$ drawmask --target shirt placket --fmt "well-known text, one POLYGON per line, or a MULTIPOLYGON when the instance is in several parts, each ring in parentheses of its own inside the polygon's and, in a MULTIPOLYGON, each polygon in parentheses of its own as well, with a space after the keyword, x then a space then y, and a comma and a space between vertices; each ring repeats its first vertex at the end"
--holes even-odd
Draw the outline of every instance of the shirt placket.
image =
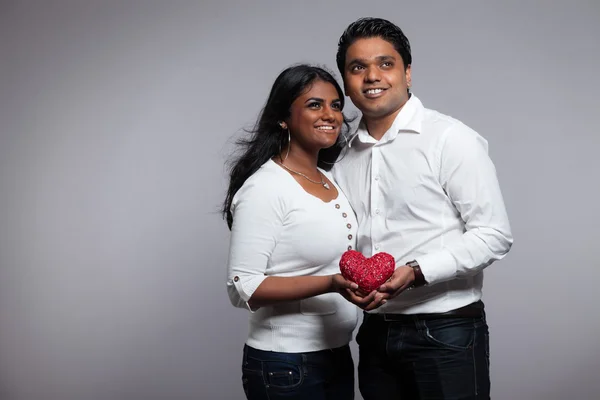
POLYGON ((382 160, 381 159, 381 147, 375 144, 372 149, 372 159, 370 183, 371 189, 370 209, 371 221, 372 254, 373 254, 383 251, 380 241, 381 237, 380 236, 382 219, 383 195, 380 184, 381 180, 380 172, 382 160))

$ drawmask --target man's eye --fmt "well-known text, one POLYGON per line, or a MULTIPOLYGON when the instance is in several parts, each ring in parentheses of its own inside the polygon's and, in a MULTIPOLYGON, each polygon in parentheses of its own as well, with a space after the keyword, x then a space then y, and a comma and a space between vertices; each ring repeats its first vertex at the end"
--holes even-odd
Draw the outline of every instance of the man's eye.
POLYGON ((384 67, 392 67, 393 65, 393 63, 389 62, 385 62, 381 65, 384 67))
POLYGON ((352 67, 351 70, 351 71, 355 72, 353 71, 357 71, 363 68, 362 66, 356 65, 352 67))

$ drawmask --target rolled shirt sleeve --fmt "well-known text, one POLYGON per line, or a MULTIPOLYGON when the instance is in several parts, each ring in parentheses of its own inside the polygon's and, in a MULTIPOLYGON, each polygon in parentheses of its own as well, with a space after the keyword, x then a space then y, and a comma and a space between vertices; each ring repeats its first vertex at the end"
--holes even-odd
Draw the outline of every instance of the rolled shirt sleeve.
POLYGON ((488 154, 487 141, 474 131, 463 124, 459 124, 449 129, 439 149, 439 174, 442 187, 460 214, 465 226, 465 232, 459 239, 448 242, 442 249, 416 258, 427 282, 433 284, 459 277, 476 274, 495 261, 503 258, 509 252, 513 239, 509 222, 494 165, 488 154))
POLYGON ((250 178, 233 198, 231 211, 233 216, 227 272, 227 291, 232 305, 254 311, 249 305, 248 302, 256 290, 267 277, 265 273, 272 253, 276 245, 277 237, 283 224, 283 205, 276 189, 255 179, 250 178))

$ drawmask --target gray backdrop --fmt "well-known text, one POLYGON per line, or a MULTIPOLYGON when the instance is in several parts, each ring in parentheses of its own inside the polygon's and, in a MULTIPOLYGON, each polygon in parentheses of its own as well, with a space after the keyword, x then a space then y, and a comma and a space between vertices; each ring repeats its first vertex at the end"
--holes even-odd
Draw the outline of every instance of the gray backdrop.
POLYGON ((494 399, 597 399, 600 392, 600 313, 597 308, 599 216, 598 197, 598 151, 600 2, 592 1, 455 2, 347 1, 31 1, 1 0, 0 9, 0 400, 242 399, 240 375, 241 348, 246 335, 246 312, 230 307, 224 284, 229 232, 217 212, 226 184, 223 165, 236 132, 252 124, 276 75, 289 64, 302 61, 334 66, 337 39, 348 23, 361 16, 383 16, 400 24, 413 44, 413 89, 425 105, 463 120, 489 140, 514 232, 515 244, 507 258, 488 269, 484 289, 491 329, 492 394, 494 399))

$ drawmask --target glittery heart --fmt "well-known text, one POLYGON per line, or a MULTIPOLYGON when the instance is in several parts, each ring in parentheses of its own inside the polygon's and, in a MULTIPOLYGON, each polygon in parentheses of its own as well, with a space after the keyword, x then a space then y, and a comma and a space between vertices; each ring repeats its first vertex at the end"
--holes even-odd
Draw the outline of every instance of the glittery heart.
POLYGON ((339 263, 342 276, 348 280, 356 283, 360 289, 366 292, 370 292, 383 284, 393 273, 395 269, 395 260, 390 254, 383 252, 378 253, 367 259, 362 253, 354 250, 348 250, 342 256, 339 263))

